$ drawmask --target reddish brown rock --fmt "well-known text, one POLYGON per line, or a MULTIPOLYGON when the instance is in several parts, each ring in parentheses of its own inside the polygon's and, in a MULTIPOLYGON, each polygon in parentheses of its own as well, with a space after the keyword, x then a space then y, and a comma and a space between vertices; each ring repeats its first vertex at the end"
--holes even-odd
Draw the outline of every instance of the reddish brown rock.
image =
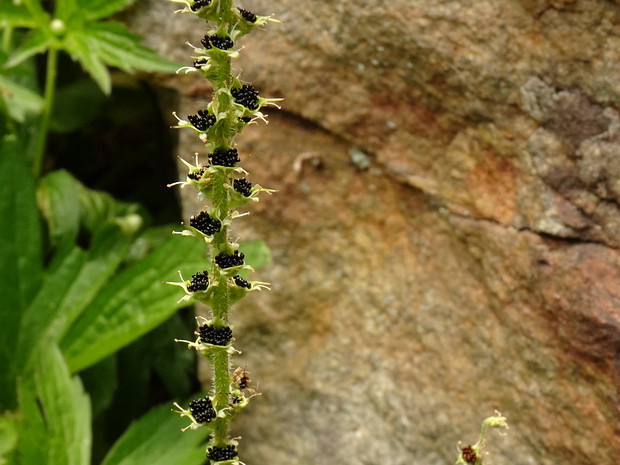
MULTIPOLYGON (((264 395, 239 417, 238 428, 248 463, 305 463, 448 463, 456 459, 455 442, 474 442, 480 420, 497 408, 507 415, 512 427, 507 438, 489 438, 494 463, 554 465, 558 463, 616 465, 620 454, 618 392, 620 385, 620 118, 620 70, 620 3, 561 0, 393 1, 246 1, 242 6, 260 14, 275 12, 284 21, 246 39, 240 67, 264 96, 285 96, 284 113, 272 112, 269 127, 249 127, 240 138, 240 155, 252 181, 280 191, 257 205, 238 228, 243 239, 265 239, 273 252, 273 263, 257 277, 274 283, 272 292, 246 299, 234 313, 235 332, 243 357, 264 395)), ((188 50, 181 45, 205 33, 192 18, 171 18, 167 3, 146 1, 129 22, 165 55, 185 61, 188 50)), ((193 113, 210 92, 203 82, 180 77, 167 82, 181 92, 180 114, 193 113)), ((189 133, 181 136, 179 153, 190 154, 198 149, 189 133)))

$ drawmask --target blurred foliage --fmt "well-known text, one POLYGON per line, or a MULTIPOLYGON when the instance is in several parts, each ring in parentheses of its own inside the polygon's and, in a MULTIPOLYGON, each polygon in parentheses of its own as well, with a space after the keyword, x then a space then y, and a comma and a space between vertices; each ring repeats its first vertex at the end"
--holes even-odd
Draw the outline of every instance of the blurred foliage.
MULTIPOLYGON (((175 164, 169 154, 172 146, 153 90, 136 79, 120 78, 119 71, 173 71, 177 65, 140 46, 139 39, 119 24, 103 20, 136 0, 0 0, 0 291, 0 465, 86 465, 95 463, 133 465, 160 464, 198 465, 206 460, 201 446, 207 433, 180 434, 182 419, 169 413, 171 399, 186 399, 199 388, 193 378, 195 356, 173 338, 191 335, 195 326, 191 313, 177 313, 180 290, 161 281, 175 280, 180 269, 187 277, 203 267, 204 244, 171 236, 172 222, 178 222, 180 211, 174 195, 163 187, 176 177, 175 164), (38 149, 44 155, 37 170, 38 149)), ((248 262, 258 268, 269 260, 269 254, 262 242, 242 244, 248 262)))

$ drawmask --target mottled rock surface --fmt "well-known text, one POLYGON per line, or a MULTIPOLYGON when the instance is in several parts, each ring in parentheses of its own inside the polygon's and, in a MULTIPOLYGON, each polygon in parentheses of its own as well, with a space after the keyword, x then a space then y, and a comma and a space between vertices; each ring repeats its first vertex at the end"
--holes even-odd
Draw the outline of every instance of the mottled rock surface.
MULTIPOLYGON (((252 208, 253 215, 238 222, 243 239, 265 239, 271 248, 274 262, 256 277, 274 283, 272 292, 247 298, 234 313, 236 345, 245 352, 238 362, 248 367, 264 394, 238 419, 235 432, 244 436, 240 450, 248 465, 377 464, 404 465, 454 463, 456 441, 474 442, 480 420, 498 408, 510 419, 510 435, 490 440, 493 464, 617 464, 620 453, 620 147, 620 1, 551 0, 285 1, 246 0, 242 6, 262 15, 275 12, 283 22, 246 38, 239 66, 264 96, 286 96, 283 112, 271 111, 269 127, 249 127, 238 142, 243 164, 253 181, 281 191, 252 208)), ((186 40, 197 43, 204 32, 196 18, 169 15, 175 6, 162 1, 144 0, 126 19, 161 54, 187 62, 186 40)), ((206 83, 186 77, 163 81, 181 92, 179 114, 194 113, 210 95, 206 83)), ((181 134, 179 152, 189 157, 198 148, 189 132, 181 134)), ((187 200, 187 215, 198 207, 187 200)))

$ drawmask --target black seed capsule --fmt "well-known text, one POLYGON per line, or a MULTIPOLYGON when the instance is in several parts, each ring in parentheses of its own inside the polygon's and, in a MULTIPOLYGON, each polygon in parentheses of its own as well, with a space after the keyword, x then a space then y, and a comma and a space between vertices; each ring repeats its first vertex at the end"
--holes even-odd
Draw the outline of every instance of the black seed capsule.
POLYGON ((208 287, 209 283, 208 273, 206 270, 201 273, 200 272, 193 275, 190 283, 187 287, 188 291, 191 292, 206 291, 208 287))
MULTIPOLYGON (((215 34, 210 36, 206 36, 203 40, 207 39, 210 44, 215 47, 222 50, 227 50, 233 47, 234 43, 229 37, 221 37, 215 34)), ((207 47, 205 44, 205 48, 211 48, 207 47)), ((203 44, 204 46, 204 41, 203 44)))
POLYGON ((210 447, 207 451, 207 458, 212 462, 218 462, 222 461, 231 460, 237 456, 237 452, 236 448, 232 445, 227 445, 229 446, 221 447, 216 446, 210 447))
POLYGON ((193 65, 195 68, 200 69, 203 65, 207 64, 207 59, 203 58, 199 58, 199 59, 194 60, 193 65))
POLYGON ((203 7, 208 6, 211 2, 211 0, 197 0, 190 6, 191 11, 195 12, 202 8, 203 7))
POLYGON ((252 118, 250 117, 252 116, 242 116, 244 117, 239 117, 238 119, 246 124, 250 122, 252 118))
POLYGON ((208 112, 207 110, 199 110, 197 115, 189 115, 188 118, 189 122, 197 129, 201 131, 206 131, 210 127, 214 125, 216 121, 216 117, 208 112))
POLYGON ((211 125, 215 123, 216 120, 215 115, 210 114, 208 111, 209 110, 198 110, 198 116, 203 119, 211 122, 211 125))
POLYGON ((240 15, 247 21, 251 23, 252 23, 256 22, 257 18, 257 16, 251 12, 247 10, 240 8, 238 8, 240 15))
POLYGON ((215 261, 218 266, 222 269, 224 269, 236 266, 240 266, 244 264, 244 259, 245 255, 237 250, 235 250, 233 254, 226 254, 223 252, 219 254, 215 257, 215 261))
POLYGON ((202 119, 196 115, 188 115, 188 119, 191 124, 198 129, 201 130, 202 124, 202 119))
POLYGON ((244 288, 250 289, 251 288, 251 284, 247 281, 240 277, 240 275, 235 275, 233 278, 237 286, 244 288))
POLYGON ((466 463, 473 464, 477 461, 477 456, 473 448, 469 445, 465 446, 462 450, 462 455, 463 459, 466 463))
POLYGON ((234 167, 236 163, 240 162, 240 159, 238 155, 238 151, 235 149, 230 149, 226 150, 222 149, 217 149, 212 153, 208 155, 212 165, 219 166, 230 167, 234 167))
POLYGON ((201 179, 204 174, 206 170, 203 166, 199 171, 196 172, 192 172, 187 175, 187 177, 193 180, 198 181, 201 179))
POLYGON ((199 330, 200 340, 204 343, 220 346, 225 346, 229 343, 232 338, 232 330, 228 327, 215 327, 212 325, 208 325, 206 324, 198 328, 199 330))
POLYGON ((202 211, 199 214, 190 218, 190 225, 201 232, 206 235, 213 235, 221 230, 221 222, 215 218, 211 218, 206 212, 202 211))
POLYGON ((241 179, 235 179, 233 183, 234 190, 240 193, 246 197, 250 197, 251 193, 252 183, 251 183, 244 178, 239 178, 241 179))
POLYGON ((201 43, 205 49, 211 49, 210 36, 206 35, 201 39, 201 43))
POLYGON ((212 405, 211 399, 208 396, 203 399, 198 399, 193 401, 189 403, 189 409, 191 413, 195 420, 199 423, 208 423, 216 417, 216 412, 212 405))
POLYGON ((239 88, 232 87, 231 94, 235 100, 235 102, 251 110, 258 110, 258 91, 251 85, 246 84, 239 88))
POLYGON ((205 124, 209 127, 215 124, 216 120, 216 119, 215 115, 211 114, 206 110, 198 110, 198 115, 205 123, 205 124))

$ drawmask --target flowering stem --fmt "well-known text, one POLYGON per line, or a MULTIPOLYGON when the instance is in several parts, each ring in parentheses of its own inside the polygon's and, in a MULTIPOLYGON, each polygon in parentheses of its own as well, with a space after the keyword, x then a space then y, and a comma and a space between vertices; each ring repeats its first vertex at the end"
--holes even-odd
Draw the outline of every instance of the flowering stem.
POLYGON ((205 319, 198 332, 199 338, 194 342, 188 341, 190 346, 203 353, 214 370, 210 396, 190 402, 188 411, 180 408, 179 413, 192 419, 192 428, 207 425, 214 432, 206 453, 211 463, 239 464, 237 453, 237 441, 228 437, 228 426, 233 417, 257 394, 245 369, 238 368, 231 374, 230 359, 235 350, 230 344, 232 337, 228 314, 231 306, 248 292, 265 288, 267 283, 245 281, 237 273, 243 269, 252 270, 244 262, 244 254, 237 250, 237 244, 228 238, 230 223, 239 215, 235 208, 258 199, 258 194, 269 190, 253 185, 244 178, 236 178, 245 171, 236 165, 241 161, 233 139, 253 119, 265 119, 260 110, 261 106, 271 103, 274 99, 261 99, 253 86, 242 84, 232 73, 232 59, 239 55, 233 47, 236 40, 256 27, 264 26, 271 19, 237 8, 232 0, 172 0, 186 4, 185 12, 191 12, 215 25, 201 41, 202 47, 194 47, 194 66, 181 69, 202 74, 213 85, 213 100, 207 108, 189 116, 187 121, 179 119, 179 128, 188 127, 194 130, 210 152, 203 164, 184 162, 189 169, 187 181, 174 184, 194 186, 208 202, 206 209, 190 218, 190 230, 180 234, 199 238, 205 241, 212 261, 209 269, 210 281, 206 271, 196 273, 190 282, 171 283, 182 287, 188 293, 183 299, 194 299, 205 303, 211 308, 211 319, 205 319))
POLYGON ((35 180, 40 177, 43 159, 45 152, 50 119, 54 101, 57 72, 58 50, 51 48, 48 53, 46 72, 46 76, 44 96, 44 104, 38 132, 34 158, 32 169, 35 180))

